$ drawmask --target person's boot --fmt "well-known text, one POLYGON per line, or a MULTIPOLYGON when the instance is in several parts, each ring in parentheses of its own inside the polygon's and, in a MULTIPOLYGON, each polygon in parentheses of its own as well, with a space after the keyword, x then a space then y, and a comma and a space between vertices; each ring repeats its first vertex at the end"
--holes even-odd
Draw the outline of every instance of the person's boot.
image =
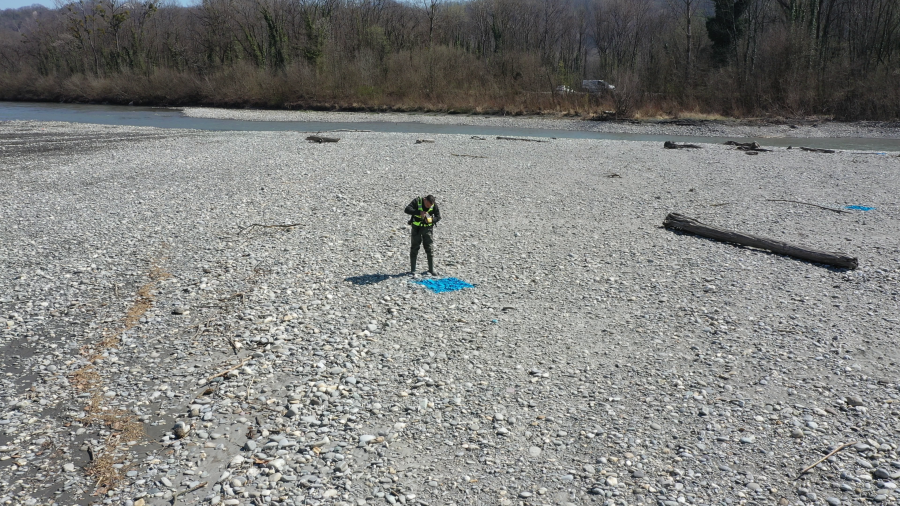
POLYGON ((410 256, 410 275, 415 276, 416 272, 416 267, 418 251, 412 250, 411 249, 410 256))
POLYGON ((428 267, 428 272, 433 276, 437 276, 437 275, 434 269, 433 255, 427 255, 428 267))

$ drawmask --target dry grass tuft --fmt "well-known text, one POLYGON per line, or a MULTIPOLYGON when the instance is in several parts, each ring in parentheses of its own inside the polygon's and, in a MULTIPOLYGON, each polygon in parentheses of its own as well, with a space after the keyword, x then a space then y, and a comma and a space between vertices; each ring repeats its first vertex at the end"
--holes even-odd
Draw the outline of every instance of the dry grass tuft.
POLYGON ((92 453, 92 461, 85 473, 95 479, 95 494, 102 495, 117 485, 122 478, 122 472, 127 472, 127 469, 116 469, 115 465, 121 462, 121 454, 116 452, 119 441, 130 441, 143 439, 144 435, 143 425, 135 415, 124 410, 110 408, 106 406, 103 394, 102 379, 91 364, 73 373, 73 382, 79 390, 91 392, 87 403, 83 409, 86 413, 83 422, 87 425, 95 425, 109 428, 112 432, 101 448, 92 453))
POLYGON ((105 451, 95 458, 87 468, 85 474, 90 477, 95 479, 95 495, 103 495, 115 486, 121 480, 121 476, 118 469, 114 467, 117 462, 115 454, 111 451, 105 451))
POLYGON ((141 317, 153 306, 154 298, 152 294, 152 290, 156 282, 151 282, 144 285, 138 290, 136 299, 132 305, 127 309, 124 321, 124 330, 128 330, 132 328, 139 322, 141 317))
POLYGON ((140 319, 153 305, 155 299, 153 295, 153 291, 158 281, 171 277, 171 274, 156 265, 153 265, 149 274, 151 281, 138 289, 137 293, 137 297, 133 304, 127 309, 124 324, 124 330, 128 330, 134 327, 138 323, 140 319))
POLYGON ((109 428, 112 432, 106 440, 103 448, 98 450, 98 454, 92 454, 92 461, 85 474, 95 479, 95 494, 101 495, 116 487, 122 478, 122 472, 128 470, 115 468, 122 460, 123 453, 116 452, 119 442, 139 440, 144 437, 143 425, 133 414, 123 410, 109 408, 105 403, 103 380, 95 366, 96 362, 102 359, 105 351, 117 347, 121 342, 121 334, 137 325, 143 315, 153 306, 155 299, 153 292, 158 282, 171 276, 168 272, 154 264, 149 273, 150 281, 139 288, 134 301, 126 310, 122 328, 117 331, 109 332, 95 345, 82 350, 82 354, 89 356, 88 364, 74 372, 71 377, 72 384, 80 391, 91 393, 84 410, 86 414, 83 420, 86 425, 97 425, 109 428))
POLYGON ((134 415, 122 410, 112 410, 93 415, 95 423, 101 424, 111 429, 113 432, 106 440, 103 448, 87 468, 86 474, 96 480, 95 485, 96 490, 95 494, 102 495, 117 485, 122 478, 122 473, 129 470, 126 466, 116 470, 115 465, 121 463, 124 452, 117 451, 120 443, 139 440, 144 437, 143 426, 134 415))
POLYGON ((89 390, 91 386, 96 384, 100 381, 100 377, 92 365, 87 365, 72 374, 72 383, 77 390, 84 391, 89 390))

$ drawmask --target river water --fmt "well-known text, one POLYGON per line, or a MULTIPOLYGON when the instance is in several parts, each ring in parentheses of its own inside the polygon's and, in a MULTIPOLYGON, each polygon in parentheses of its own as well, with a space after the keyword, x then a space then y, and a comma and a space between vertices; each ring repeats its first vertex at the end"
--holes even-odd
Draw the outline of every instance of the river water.
POLYGON ((431 124, 415 122, 381 122, 252 121, 228 119, 212 119, 188 117, 177 109, 150 107, 47 103, 0 102, 0 121, 17 120, 57 121, 83 123, 219 131, 282 131, 321 132, 339 130, 369 130, 379 132, 428 134, 461 134, 466 135, 593 139, 661 142, 666 141, 701 143, 722 143, 728 140, 755 141, 762 145, 778 147, 797 146, 846 150, 861 150, 881 152, 900 152, 900 139, 868 138, 808 138, 788 137, 746 138, 638 134, 489 126, 441 124, 431 124))

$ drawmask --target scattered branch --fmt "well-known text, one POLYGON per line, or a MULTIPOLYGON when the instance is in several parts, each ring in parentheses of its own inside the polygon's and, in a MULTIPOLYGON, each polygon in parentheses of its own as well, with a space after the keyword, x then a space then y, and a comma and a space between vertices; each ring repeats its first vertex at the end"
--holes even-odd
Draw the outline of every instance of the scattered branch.
POLYGON ((235 355, 238 355, 238 348, 235 342, 231 337, 226 335, 225 338, 228 342, 232 349, 235 355))
POLYGON ((188 494, 205 487, 208 485, 208 482, 203 482, 189 489, 177 492, 173 494, 172 501, 173 506, 179 496, 188 494))
POLYGON ((218 377, 224 376, 230 372, 235 370, 241 367, 251 360, 253 357, 247 357, 239 363, 239 364, 219 373, 212 376, 208 377, 206 381, 208 382, 218 377))
POLYGON ((204 322, 201 324, 197 325, 198 329, 191 340, 195 339, 208 330, 208 325, 214 321, 218 316, 217 315, 204 322))
POLYGON ((768 199, 765 201, 772 202, 784 202, 793 203, 815 207, 826 210, 838 213, 845 213, 850 214, 849 211, 833 208, 822 206, 815 204, 797 201, 793 200, 781 199, 768 199))
POLYGON ((246 227, 242 227, 238 226, 239 230, 239 235, 244 232, 251 229, 256 227, 261 228, 272 228, 289 229, 304 225, 300 223, 281 225, 272 225, 258 224, 254 223, 246 227))
POLYGON ((833 153, 837 152, 835 150, 827 149, 814 148, 802 147, 802 146, 798 148, 804 151, 819 153, 833 153))
POLYGON ((244 295, 242 292, 238 292, 224 298, 216 299, 221 302, 225 302, 235 298, 240 297, 243 301, 244 295))
POLYGON ((838 447, 811 465, 802 470, 795 479, 799 479, 803 475, 810 471, 829 458, 839 452, 846 448, 857 444, 857 442, 850 442, 852 443, 847 443, 838 447))

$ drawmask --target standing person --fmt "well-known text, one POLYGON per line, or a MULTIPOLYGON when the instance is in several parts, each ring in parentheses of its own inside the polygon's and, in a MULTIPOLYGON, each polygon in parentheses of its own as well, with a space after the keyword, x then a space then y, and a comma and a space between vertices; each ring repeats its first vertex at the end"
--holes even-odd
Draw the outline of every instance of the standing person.
POLYGON ((432 276, 436 275, 434 268, 433 253, 433 227, 442 219, 434 195, 429 195, 425 197, 416 197, 405 209, 405 213, 412 216, 408 223, 412 226, 411 237, 410 262, 410 272, 413 277, 416 273, 416 262, 420 245, 424 247, 428 263, 428 271, 432 276))

